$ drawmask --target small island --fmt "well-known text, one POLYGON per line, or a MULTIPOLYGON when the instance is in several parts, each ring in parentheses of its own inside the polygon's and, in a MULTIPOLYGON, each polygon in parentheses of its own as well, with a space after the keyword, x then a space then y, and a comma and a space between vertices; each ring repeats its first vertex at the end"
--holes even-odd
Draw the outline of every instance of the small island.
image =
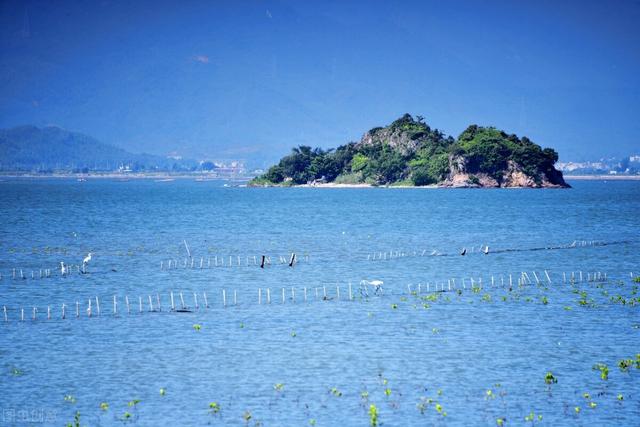
POLYGON ((491 127, 470 126, 456 139, 428 126, 422 117, 406 114, 386 127, 377 127, 366 132, 359 142, 351 142, 336 149, 325 150, 306 146, 297 147, 264 174, 253 179, 249 185, 256 186, 422 186, 458 188, 569 188, 561 173, 554 166, 558 159, 556 151, 550 148, 543 149, 526 137, 519 137, 491 127))

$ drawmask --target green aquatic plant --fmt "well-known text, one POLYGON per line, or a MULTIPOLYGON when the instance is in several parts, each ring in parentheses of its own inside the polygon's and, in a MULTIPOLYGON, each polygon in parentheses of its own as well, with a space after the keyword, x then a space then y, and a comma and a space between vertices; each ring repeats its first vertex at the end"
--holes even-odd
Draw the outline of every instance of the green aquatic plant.
POLYGON ((545 296, 543 296, 541 300, 542 304, 544 305, 548 305, 548 298, 545 296))
POLYGON ((298 335, 297 334, 295 331, 291 331, 290 336, 294 338, 298 335))
POLYGON ((109 408, 109 404, 107 402, 103 402, 99 404, 101 411, 107 411, 109 408))
POLYGON ((496 425, 499 427, 503 427, 505 422, 505 418, 497 418, 496 421, 496 425))
POLYGON ((392 394, 392 390, 390 388, 386 388, 384 391, 385 395, 388 397, 392 394))
POLYGON ((588 399, 586 400, 590 399, 591 396, 590 395, 588 392, 585 392, 585 394, 584 392, 582 396, 584 399, 588 399))
POLYGON ((591 401, 592 402, 588 402, 590 403, 588 404, 590 408, 594 409, 598 406, 597 405, 595 402, 591 401))
POLYGON ((333 395, 337 397, 341 397, 342 396, 342 392, 335 387, 332 387, 329 392, 333 395))
POLYGON ((431 403, 433 403, 433 399, 425 397, 421 397, 417 405, 416 406, 422 415, 423 414, 431 403))
POLYGON ((81 415, 79 411, 76 411, 75 416, 74 414, 74 419, 73 423, 68 423, 67 422, 66 427, 79 427, 81 426, 80 421, 81 421, 80 419, 81 415))
POLYGON ((244 420, 246 425, 248 425, 249 421, 252 419, 252 415, 250 411, 248 410, 246 410, 242 415, 243 420, 244 420))
POLYGON ((637 276, 633 278, 632 281, 635 283, 640 283, 640 276, 637 276))
POLYGON ((485 293, 482 297, 482 301, 486 302, 490 302, 491 300, 491 295, 489 293, 485 293))
POLYGON ((128 402, 128 404, 129 407, 137 407, 137 405, 142 401, 138 399, 134 399, 128 402))
POLYGON ((160 392, 159 390, 161 396, 165 396, 166 392, 166 389, 164 388, 160 388, 160 392))
POLYGON ((369 414, 370 426, 373 427, 377 427, 378 425, 378 411, 377 407, 373 404, 371 404, 369 408, 369 414))
POLYGON ((391 304, 391 308, 393 309, 397 309, 398 307, 398 305, 394 303, 395 304, 391 304))
POLYGON ((618 394, 617 396, 617 400, 619 401, 623 401, 624 400, 624 396, 622 394, 618 394))
POLYGON ((592 369, 594 370, 598 370, 600 373, 600 378, 603 380, 608 380, 609 369, 607 365, 602 363, 598 363, 594 365, 592 369))
POLYGON ((221 412, 221 407, 219 403, 214 401, 215 402, 210 402, 208 406, 209 408, 209 413, 212 415, 216 415, 221 412))
POLYGON ((574 410, 576 414, 579 414, 581 410, 582 409, 578 406, 574 407, 574 410))
POLYGON ((195 324, 194 323, 193 328, 195 331, 200 331, 202 327, 200 324, 195 324))
POLYGON ((241 329, 245 327, 244 323, 242 321, 239 326, 241 329))
POLYGON ((280 392, 283 391, 284 387, 284 384, 282 383, 276 383, 273 387, 276 392, 280 392))
POLYGON ((624 372, 628 372, 629 368, 631 368, 634 364, 634 360, 632 359, 623 359, 618 362, 618 366, 621 371, 624 372))
POLYGON ((122 419, 124 422, 129 421, 131 420, 133 415, 130 412, 126 411, 125 412, 123 415, 122 419))
POLYGON ((76 398, 74 396, 70 395, 65 395, 63 399, 65 400, 63 401, 73 404, 77 403, 76 402, 76 398))
POLYGON ((495 397, 495 393, 494 395, 493 390, 489 389, 485 391, 485 400, 494 399, 495 397))
POLYGON ((545 383, 549 385, 552 384, 554 384, 558 382, 557 378, 550 372, 547 372, 545 376, 545 383))
POLYGON ((315 426, 316 424, 316 420, 314 419, 310 419, 309 421, 309 425, 311 426, 315 426))

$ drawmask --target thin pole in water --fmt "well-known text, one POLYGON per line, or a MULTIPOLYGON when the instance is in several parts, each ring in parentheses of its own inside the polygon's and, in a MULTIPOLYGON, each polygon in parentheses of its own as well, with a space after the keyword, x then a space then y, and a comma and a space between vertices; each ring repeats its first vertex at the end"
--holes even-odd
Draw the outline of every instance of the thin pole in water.
POLYGON ((270 288, 267 288, 267 303, 270 304, 270 288))
POLYGON ((127 309, 127 313, 130 314, 130 304, 128 296, 125 296, 125 301, 127 309))
POLYGON ((303 288, 304 296, 304 301, 307 302, 307 288, 305 287, 303 288))
POLYGON ((51 318, 51 313, 50 306, 47 306, 47 319, 50 320, 51 318))
POLYGON ((79 318, 79 303, 80 302, 76 301, 76 318, 79 318))
POLYGON ((193 292, 194 300, 194 305, 196 309, 199 309, 199 306, 197 297, 197 293, 195 292, 193 292))
POLYGON ((92 313, 92 302, 91 297, 88 301, 88 307, 87 311, 88 317, 91 317, 92 313))
POLYGON ((222 291, 223 302, 223 306, 226 307, 226 291, 224 288, 222 291))
POLYGON ((185 308, 185 304, 184 301, 183 294, 181 291, 179 294, 181 302, 181 307, 184 311, 185 308))
POLYGON ((339 285, 336 285, 336 299, 339 300, 340 298, 340 289, 339 285))
POLYGON ((142 313, 143 309, 142 308, 142 299, 140 295, 139 298, 139 313, 142 313))
POLYGON ((261 288, 259 288, 258 291, 258 303, 261 304, 261 288))
POLYGON ((4 318, 5 322, 8 322, 8 317, 7 310, 6 306, 3 306, 4 318))
POLYGON ((24 321, 24 308, 21 308, 21 321, 24 321))
POLYGON ((148 295, 149 309, 149 311, 153 312, 154 311, 152 299, 151 295, 148 295))
POLYGON ((117 304, 116 295, 114 295, 113 298, 113 314, 116 315, 117 315, 117 304))
POLYGON ((353 299, 352 294, 352 286, 351 282, 349 282, 348 287, 349 296, 349 300, 352 300, 353 299))
POLYGON ((174 296, 172 290, 170 293, 171 309, 171 311, 175 311, 174 296))
POLYGON ((160 298, 158 292, 156 295, 157 309, 158 311, 162 311, 161 309, 160 298))
POLYGON ((282 291, 282 302, 284 305, 285 301, 285 289, 283 286, 282 291))
POLYGON ((97 315, 100 316, 100 309, 98 297, 97 296, 95 297, 96 305, 97 315))
POLYGON ((234 305, 237 305, 237 290, 234 290, 234 305))
POLYGON ((209 308, 208 300, 207 299, 206 292, 203 292, 203 296, 205 303, 205 307, 208 308, 209 308))
POLYGON ((65 305, 63 302, 62 307, 62 319, 65 319, 66 315, 65 314, 65 305))
POLYGON ((292 302, 295 303, 295 288, 293 287, 291 287, 291 294, 292 302))

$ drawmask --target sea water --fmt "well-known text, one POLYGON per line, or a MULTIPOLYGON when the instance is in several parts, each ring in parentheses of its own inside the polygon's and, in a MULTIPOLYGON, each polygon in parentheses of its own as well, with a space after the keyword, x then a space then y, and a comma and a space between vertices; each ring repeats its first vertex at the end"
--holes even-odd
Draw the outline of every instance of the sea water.
POLYGON ((378 425, 496 425, 502 418, 506 425, 532 422, 538 425, 583 424, 633 425, 640 417, 639 369, 620 370, 617 363, 640 353, 640 313, 632 277, 639 276, 640 182, 574 181, 568 190, 493 190, 269 188, 223 187, 223 182, 112 180, 21 179, 0 181, 0 307, 7 307, 8 323, 0 312, 0 425, 67 425, 79 411, 82 425, 165 425, 372 426, 371 405, 376 407, 378 425), (383 282, 381 291, 360 282, 364 280, 383 282), (182 308, 181 293, 188 310, 171 312, 170 293, 176 309, 182 308), (60 261, 71 267, 68 275, 60 276, 60 261), (607 364, 607 380, 593 365, 607 364), (93 257, 80 274, 83 258, 91 251, 93 257), (272 261, 260 269, 261 255, 272 261), (549 371, 557 381, 544 381, 549 371))

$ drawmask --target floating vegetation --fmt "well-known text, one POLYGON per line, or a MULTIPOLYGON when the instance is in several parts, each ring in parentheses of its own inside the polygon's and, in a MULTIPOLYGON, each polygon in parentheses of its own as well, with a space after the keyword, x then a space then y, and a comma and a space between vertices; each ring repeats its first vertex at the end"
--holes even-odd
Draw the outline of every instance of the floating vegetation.
POLYGON ((202 327, 200 324, 195 324, 194 323, 193 328, 195 331, 200 331, 202 327))
POLYGON ((608 366, 606 364, 600 363, 597 363, 591 368, 600 372, 600 378, 603 380, 608 380, 609 370, 608 366))
POLYGON ((545 376, 545 383, 549 385, 552 384, 554 384, 558 382, 557 378, 550 372, 547 372, 545 376))
POLYGON ((164 388, 160 388, 159 392, 161 396, 165 396, 166 393, 166 389, 164 388))
POLYGON ((75 404, 76 402, 76 398, 74 396, 70 395, 65 395, 63 399, 64 401, 68 403, 75 404))
POLYGON ((75 416, 74 414, 74 419, 73 423, 68 423, 67 422, 66 427, 81 427, 80 420, 81 415, 79 411, 76 411, 75 416))
POLYGON ((273 387, 276 392, 280 392, 284 390, 284 384, 282 383, 276 383, 273 387))
POLYGON ((107 411, 109 408, 109 404, 106 402, 101 402, 100 405, 100 409, 103 411, 107 411))
POLYGON ((208 412, 213 415, 216 415, 220 413, 221 409, 221 407, 219 403, 214 401, 215 402, 210 402, 208 406, 209 407, 209 411, 208 412))
POLYGON ((338 389, 336 387, 332 387, 329 392, 333 395, 337 397, 341 397, 342 396, 342 392, 338 389))
POLYGON ((378 425, 378 411, 377 407, 373 404, 371 404, 369 408, 369 412, 370 426, 373 427, 377 427, 378 425))

